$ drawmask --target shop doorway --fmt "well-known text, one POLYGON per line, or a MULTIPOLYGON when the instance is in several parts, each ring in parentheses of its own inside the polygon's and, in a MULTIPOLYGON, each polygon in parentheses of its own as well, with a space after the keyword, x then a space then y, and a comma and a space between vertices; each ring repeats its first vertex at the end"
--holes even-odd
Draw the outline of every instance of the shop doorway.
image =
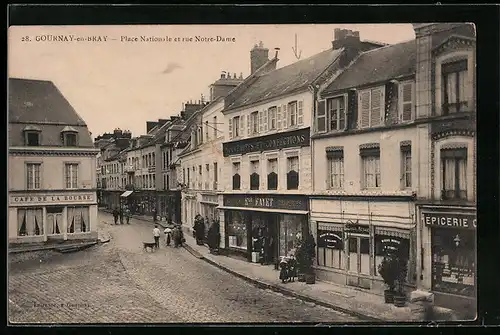
POLYGON ((50 206, 46 208, 47 232, 47 236, 48 240, 53 239, 60 236, 64 234, 63 227, 63 211, 64 207, 58 206, 50 206))
POLYGON ((266 235, 267 233, 269 243, 268 248, 267 254, 268 260, 268 264, 272 264, 277 265, 278 263, 278 254, 279 250, 278 245, 278 238, 279 234, 278 225, 278 215, 269 215, 267 218, 268 221, 266 235))
POLYGON ((347 285, 370 289, 370 282, 365 278, 370 275, 370 242, 369 235, 359 234, 348 234, 347 253, 347 269, 348 267, 347 285))

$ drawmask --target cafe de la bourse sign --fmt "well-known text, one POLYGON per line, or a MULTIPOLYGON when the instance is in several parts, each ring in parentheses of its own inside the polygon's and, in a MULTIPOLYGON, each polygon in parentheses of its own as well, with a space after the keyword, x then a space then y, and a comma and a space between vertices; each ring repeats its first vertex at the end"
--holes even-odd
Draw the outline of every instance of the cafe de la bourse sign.
POLYGON ((265 151, 270 150, 276 150, 294 147, 302 147, 310 145, 310 127, 283 133, 272 134, 270 135, 230 142, 223 143, 223 153, 224 157, 235 155, 243 155, 248 153, 265 151))

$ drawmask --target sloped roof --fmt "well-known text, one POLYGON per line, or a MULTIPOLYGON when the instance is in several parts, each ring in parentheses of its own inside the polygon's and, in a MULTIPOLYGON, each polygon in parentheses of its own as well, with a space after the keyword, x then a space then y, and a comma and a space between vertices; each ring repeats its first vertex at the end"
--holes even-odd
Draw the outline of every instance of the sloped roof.
POLYGON ((231 104, 226 108, 231 109, 251 104, 293 92, 307 87, 331 64, 338 58, 342 51, 341 49, 328 49, 313 56, 296 62, 287 66, 268 72, 258 77, 250 87, 246 90, 231 104))
POLYGON ((85 122, 78 114, 58 89, 51 81, 13 78, 9 78, 9 122, 46 123, 53 123, 69 125, 77 125, 86 126, 85 122))
POLYGON ((322 95, 326 95, 341 90, 349 88, 357 87, 368 84, 386 81, 395 78, 413 74, 415 73, 416 63, 416 43, 414 39, 410 41, 371 50, 361 54, 357 60, 334 80, 323 92, 322 95))

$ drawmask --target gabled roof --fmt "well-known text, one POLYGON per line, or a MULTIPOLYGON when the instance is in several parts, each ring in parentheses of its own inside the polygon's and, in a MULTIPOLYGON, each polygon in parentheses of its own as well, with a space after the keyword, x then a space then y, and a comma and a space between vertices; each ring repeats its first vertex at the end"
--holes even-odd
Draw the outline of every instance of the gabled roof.
POLYGON ((244 106, 290 93, 306 88, 331 64, 338 58, 342 51, 341 49, 328 49, 313 56, 296 62, 287 66, 268 72, 257 77, 255 81, 231 104, 226 108, 231 109, 244 106))
POLYGON ((9 122, 44 123, 53 123, 69 125, 77 125, 86 126, 84 121, 65 98, 56 86, 51 81, 15 78, 9 78, 9 122))
POLYGON ((362 53, 354 63, 342 73, 323 91, 321 95, 327 95, 337 91, 361 86, 373 83, 377 83, 387 81, 392 79, 411 75, 415 73, 416 63, 416 41, 412 40, 407 42, 387 46, 375 49, 362 53))

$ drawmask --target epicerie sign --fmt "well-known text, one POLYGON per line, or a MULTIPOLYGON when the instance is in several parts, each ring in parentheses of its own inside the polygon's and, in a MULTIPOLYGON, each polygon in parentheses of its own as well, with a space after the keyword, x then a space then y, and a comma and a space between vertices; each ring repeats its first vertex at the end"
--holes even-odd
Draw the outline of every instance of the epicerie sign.
POLYGON ((10 205, 32 205, 53 204, 76 203, 84 202, 88 203, 94 201, 94 196, 91 194, 70 194, 66 195, 28 195, 10 196, 10 205))
POLYGON ((476 216, 471 214, 437 213, 423 213, 422 219, 423 223, 428 226, 439 227, 453 228, 470 229, 476 229, 477 225, 477 221, 476 216))

